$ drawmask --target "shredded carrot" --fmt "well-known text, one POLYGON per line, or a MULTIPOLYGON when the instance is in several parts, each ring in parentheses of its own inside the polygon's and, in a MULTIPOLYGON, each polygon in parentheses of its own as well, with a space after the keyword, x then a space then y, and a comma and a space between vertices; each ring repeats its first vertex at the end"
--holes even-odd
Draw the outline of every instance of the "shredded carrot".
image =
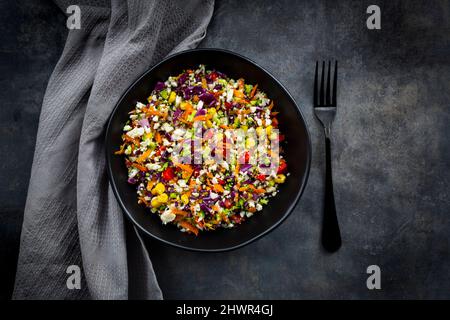
POLYGON ((272 100, 268 107, 269 110, 271 110, 274 106, 273 102, 272 100))
POLYGON ((145 172, 149 170, 144 166, 137 163, 132 163, 132 167, 133 166, 141 171, 144 171, 145 172))
POLYGON ((145 114, 149 116, 157 116, 166 117, 167 115, 168 114, 157 110, 152 106, 148 107, 145 107, 142 109, 145 114))
POLYGON ((223 94, 223 90, 219 90, 221 91, 213 92, 213 93, 216 98, 221 96, 223 94))
POLYGON ((205 78, 202 78, 201 82, 202 80, 202 87, 206 89, 207 87, 207 83, 205 78))
POLYGON ((174 222, 179 222, 185 218, 186 217, 184 217, 180 215, 176 215, 175 220, 174 218, 174 222))
POLYGON ((134 138, 131 137, 126 134, 125 134, 122 136, 124 140, 135 144, 138 145, 140 145, 140 141, 138 139, 134 138))
POLYGON ((213 185, 214 190, 218 192, 223 193, 225 191, 223 187, 219 184, 214 184, 216 185, 213 185))
POLYGON ((171 211, 175 214, 179 216, 183 216, 183 217, 189 214, 188 213, 188 212, 175 208, 172 208, 171 211))
POLYGON ((149 204, 145 199, 144 197, 138 197, 138 201, 139 200, 145 204, 147 206, 149 206, 149 204))
POLYGON ((244 80, 242 78, 237 80, 239 89, 242 89, 240 90, 244 89, 244 80))
POLYGON ((265 193, 265 189, 259 188, 254 190, 256 191, 255 192, 260 194, 265 193))
POLYGON ((163 143, 162 142, 162 138, 160 133, 158 132, 156 132, 155 137, 156 142, 159 144, 163 143))
POLYGON ((211 117, 211 115, 201 115, 194 117, 194 119, 192 120, 197 121, 205 121, 210 119, 211 117))
POLYGON ((148 190, 146 191, 150 191, 152 190, 154 185, 155 185, 156 181, 150 180, 152 181, 148 181, 146 189, 148 190))
POLYGON ((125 145, 126 144, 123 144, 120 146, 120 150, 116 151, 114 154, 116 155, 120 155, 124 153, 125 145))
POLYGON ((185 112, 184 112, 181 120, 186 123, 190 123, 187 120, 187 119, 192 112, 192 110, 190 110, 186 109, 185 112))
POLYGON ((198 234, 198 229, 196 227, 189 223, 185 221, 180 221, 179 224, 180 226, 193 233, 197 236, 198 234))
POLYGON ((151 149, 149 149, 147 150, 139 156, 136 160, 136 162, 141 163, 145 161, 149 156, 151 152, 151 149))
POLYGON ((204 227, 204 225, 205 225, 203 220, 199 220, 201 221, 196 221, 196 223, 199 229, 200 228, 202 231, 204 227))
POLYGON ((240 165, 238 161, 236 164, 235 171, 235 173, 234 171, 236 178, 239 174, 240 168, 240 165))
POLYGON ((189 164, 175 163, 176 166, 180 168, 184 171, 186 171, 192 173, 193 171, 192 167, 189 164))
POLYGON ((253 98, 255 96, 257 88, 258 88, 258 84, 256 84, 253 88, 250 94, 250 98, 253 98))
POLYGON ((182 174, 182 178, 185 180, 187 180, 191 177, 192 173, 192 172, 187 171, 183 171, 182 174))
POLYGON ((192 99, 194 102, 198 102, 199 101, 199 97, 196 95, 194 95, 192 99))

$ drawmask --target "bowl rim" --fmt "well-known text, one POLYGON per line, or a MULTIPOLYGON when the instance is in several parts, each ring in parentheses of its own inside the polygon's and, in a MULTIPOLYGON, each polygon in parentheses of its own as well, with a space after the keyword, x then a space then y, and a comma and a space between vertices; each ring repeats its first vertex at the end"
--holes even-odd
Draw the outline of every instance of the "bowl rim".
POLYGON ((170 246, 189 251, 198 252, 227 252, 241 248, 265 236, 274 230, 284 222, 289 217, 299 201, 306 187, 310 172, 312 153, 311 141, 307 121, 297 103, 291 94, 283 84, 266 69, 252 60, 242 55, 229 50, 217 48, 197 48, 181 51, 168 56, 145 71, 127 88, 115 105, 108 119, 104 139, 105 150, 107 169, 108 180, 116 199, 125 215, 138 229, 150 237, 170 246), (302 179, 300 188, 295 197, 295 199, 280 219, 266 230, 253 237, 250 239, 236 245, 224 248, 212 249, 207 249, 197 248, 175 243, 156 236, 147 230, 138 223, 127 209, 120 195, 114 180, 111 165, 111 155, 106 147, 108 144, 108 138, 110 134, 112 120, 123 100, 134 87, 134 86, 155 69, 169 60, 178 56, 194 52, 203 52, 201 51, 217 52, 224 53, 244 60, 260 69, 284 90, 288 97, 293 103, 298 114, 305 124, 307 145, 307 151, 306 168, 305 173, 302 179))

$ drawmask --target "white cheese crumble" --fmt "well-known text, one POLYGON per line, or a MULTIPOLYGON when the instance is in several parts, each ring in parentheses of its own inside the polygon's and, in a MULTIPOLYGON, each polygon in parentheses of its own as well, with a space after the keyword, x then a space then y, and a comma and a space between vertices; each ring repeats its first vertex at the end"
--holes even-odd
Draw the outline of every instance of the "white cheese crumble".
POLYGON ((144 132, 144 128, 140 127, 137 127, 127 132, 127 135, 133 138, 139 137, 143 135, 145 131, 144 132))
POLYGON ((147 169, 152 170, 157 170, 161 168, 162 167, 158 164, 154 163, 148 163, 150 164, 146 164, 147 169))
POLYGON ((165 210, 161 215, 160 218, 164 225, 174 220, 176 216, 176 215, 169 210, 165 210))
POLYGON ((175 129, 167 122, 163 124, 161 128, 163 130, 168 133, 169 133, 175 129))

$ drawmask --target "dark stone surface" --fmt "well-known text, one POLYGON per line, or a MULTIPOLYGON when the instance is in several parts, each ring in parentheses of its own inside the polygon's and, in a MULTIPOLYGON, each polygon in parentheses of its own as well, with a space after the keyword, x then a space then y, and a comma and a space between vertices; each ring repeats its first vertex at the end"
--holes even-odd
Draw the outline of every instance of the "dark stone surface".
POLYGON ((13 286, 23 213, 33 157, 36 136, 40 111, 43 97, 47 82, 63 48, 66 32, 64 15, 50 0, 36 1, 28 1, 24 0, 12 1, 2 0, 0 4, 0 93, 0 178, 0 271, 1 277, 0 300, 9 296, 13 286))
MULTIPOLYGON (((250 1, 218 0, 214 19, 201 46, 226 48, 248 56, 272 72, 291 92, 305 114, 312 136, 313 158, 309 183, 301 200, 291 217, 270 235, 238 251, 218 254, 198 254, 167 247, 151 240, 147 241, 165 298, 276 298, 281 299, 310 298, 350 299, 411 298, 450 298, 450 261, 449 248, 450 226, 450 108, 450 3, 444 0, 378 1, 250 1), (338 111, 333 130, 333 158, 335 193, 343 240, 343 248, 335 255, 324 254, 319 242, 323 191, 324 161, 324 144, 322 131, 312 112, 311 97, 314 63, 316 59, 339 59, 340 67, 338 111), (382 9, 382 30, 371 31, 366 28, 366 7, 375 2, 382 9), (366 268, 373 264, 380 265, 382 273, 382 291, 369 291, 366 287, 366 268)), ((40 107, 47 80, 62 49, 66 32, 64 19, 49 2, 23 1, 0 1, 1 26, 0 24, 1 117, 0 252, 1 268, 7 260, 6 276, 10 282, 14 265, 40 107)))

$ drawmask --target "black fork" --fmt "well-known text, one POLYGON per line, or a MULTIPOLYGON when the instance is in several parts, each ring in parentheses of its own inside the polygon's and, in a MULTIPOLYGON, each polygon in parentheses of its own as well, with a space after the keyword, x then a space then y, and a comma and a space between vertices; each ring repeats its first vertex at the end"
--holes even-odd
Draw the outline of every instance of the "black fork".
POLYGON ((340 248, 342 243, 336 211, 333 188, 331 160, 331 143, 330 138, 331 130, 331 126, 336 114, 337 105, 336 101, 337 83, 337 61, 335 62, 333 83, 331 93, 331 60, 328 65, 326 88, 324 83, 325 79, 325 72, 326 66, 324 61, 322 67, 320 85, 320 91, 318 82, 319 62, 316 62, 314 89, 314 113, 324 127, 326 147, 326 174, 325 197, 322 235, 322 244, 325 249, 330 252, 335 252, 340 248))

